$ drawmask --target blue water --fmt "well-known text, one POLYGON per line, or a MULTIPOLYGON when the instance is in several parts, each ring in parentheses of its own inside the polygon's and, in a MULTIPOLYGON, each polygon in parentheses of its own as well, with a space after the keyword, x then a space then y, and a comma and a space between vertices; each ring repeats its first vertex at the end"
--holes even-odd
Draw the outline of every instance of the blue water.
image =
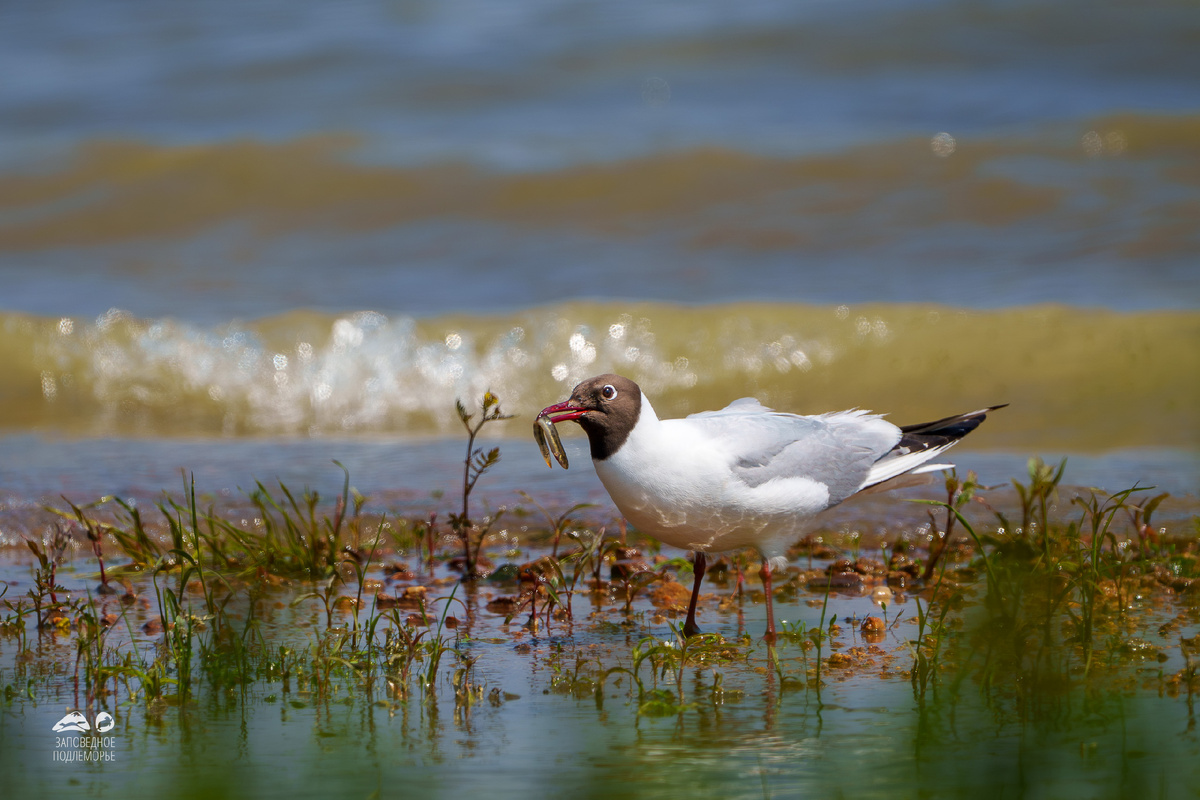
POLYGON ((0 13, 0 107, 7 163, 26 164, 30 156, 98 137, 136 137, 179 143, 242 137, 282 138, 331 130, 365 133, 371 157, 404 163, 461 158, 509 169, 548 168, 703 144, 770 153, 797 153, 947 130, 957 136, 1011 131, 1120 111, 1194 112, 1200 95, 1195 9, 1184 3, 970 2, 943 0, 712 4, 685 2, 475 2, 210 2, 196 5, 76 2, 8 4, 0 13))
MULTIPOLYGON (((83 505, 111 495, 152 508, 167 493, 183 498, 192 479, 203 506, 224 509, 249 509, 248 496, 259 482, 275 494, 282 483, 295 493, 312 488, 328 506, 342 492, 344 476, 335 459, 350 472, 351 487, 367 497, 366 511, 422 519, 435 512, 442 518, 460 502, 464 443, 450 438, 314 439, 245 438, 220 440, 124 439, 81 439, 22 435, 0 437, 0 464, 20 465, 20 469, 0 468, 0 546, 20 545, 22 536, 39 537, 52 517, 40 511, 43 506, 65 508, 62 497, 83 505)), ((579 502, 593 504, 577 518, 593 525, 613 525, 618 515, 592 468, 584 439, 573 437, 564 441, 571 469, 547 468, 531 439, 486 440, 485 447, 501 447, 501 463, 480 480, 473 495, 475 508, 489 514, 503 508, 510 512, 503 525, 514 531, 544 523, 530 499, 557 514, 579 502)), ((1158 523, 1187 531, 1200 502, 1200 458, 1193 450, 1160 448, 1116 450, 1100 454, 1069 454, 1060 502, 1063 515, 1077 517, 1068 486, 1114 493, 1137 485, 1146 490, 1145 499, 1165 491, 1174 496, 1157 514, 1158 523)), ((923 487, 871 496, 828 512, 820 523, 829 530, 902 531, 925 523, 926 507, 906 501, 917 498, 942 498, 940 474, 923 487)), ((1027 482, 1028 454, 972 449, 967 442, 950 456, 961 477, 974 471, 991 506, 1011 516, 1017 506, 1009 481, 1027 482)), ((995 525, 991 510, 967 509, 985 525, 995 525)), ((1041 453, 1047 462, 1056 465, 1065 454, 1041 453)))
MULTIPOLYGON (((1200 107, 1198 16, 1189 4, 930 0, 727 4, 607 2, 221 2, 182 4, 7 3, 0 18, 0 172, 29 177, 67 171, 97 142, 116 140, 161 146, 168 161, 189 146, 219 147, 247 139, 273 145, 327 133, 355 137, 336 158, 359 165, 414 169, 444 162, 530 176, 719 147, 743 155, 812 161, 911 141, 935 163, 924 144, 943 132, 954 137, 959 158, 976 158, 981 146, 1017 150, 988 156, 958 183, 914 173, 897 185, 869 176, 865 187, 844 171, 827 183, 784 192, 750 186, 701 210, 659 210, 597 231, 586 209, 561 224, 517 224, 456 214, 348 231, 330 224, 382 202, 374 196, 297 221, 238 211, 185 229, 80 243, 65 232, 59 242, 5 246, 3 234, 40 220, 54 223, 72 210, 120 207, 132 194, 168 207, 205 190, 186 179, 100 181, 56 197, 0 200, 0 310, 96 316, 115 306, 146 318, 168 316, 212 324, 308 307, 337 312, 367 308, 421 315, 510 310, 582 297, 708 303, 742 298, 824 303, 924 301, 979 308, 1049 302, 1130 310, 1198 307, 1200 241, 1185 221, 1197 203, 1194 148, 1143 149, 1157 114, 1192 121, 1200 107), (961 190, 996 177, 1059 190, 1059 205, 999 224, 957 220, 961 190), (710 234, 728 230, 752 235, 761 228, 796 236, 781 247, 712 242, 710 234), (805 200, 836 199, 857 185, 873 199, 864 209, 819 210, 805 200)), ((633 184, 619 190, 634 203, 646 188, 633 184)))

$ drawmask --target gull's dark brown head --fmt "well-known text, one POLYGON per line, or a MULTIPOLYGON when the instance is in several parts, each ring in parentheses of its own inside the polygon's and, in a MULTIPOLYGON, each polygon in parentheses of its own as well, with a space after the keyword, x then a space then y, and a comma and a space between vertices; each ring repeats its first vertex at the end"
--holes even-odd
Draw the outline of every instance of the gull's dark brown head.
POLYGON ((641 406, 641 392, 637 384, 627 378, 613 374, 604 374, 584 381, 576 386, 568 400, 544 409, 539 416, 549 416, 552 422, 577 421, 588 436, 593 459, 604 460, 617 451, 624 443, 638 422, 641 406))

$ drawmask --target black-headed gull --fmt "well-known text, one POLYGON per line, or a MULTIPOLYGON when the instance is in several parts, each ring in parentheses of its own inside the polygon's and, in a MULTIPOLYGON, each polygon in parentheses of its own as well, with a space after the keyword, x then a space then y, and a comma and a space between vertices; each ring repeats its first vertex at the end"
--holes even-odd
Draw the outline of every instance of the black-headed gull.
POLYGON ((767 600, 767 641, 774 642, 775 631, 771 597, 771 573, 786 564, 786 552, 814 516, 865 489, 903 475, 942 469, 949 465, 928 463, 979 425, 996 406, 919 425, 898 427, 862 409, 806 416, 773 411, 752 398, 738 399, 722 410, 693 414, 681 419, 660 420, 638 385, 625 377, 606 373, 578 384, 568 400, 546 408, 540 413, 552 422, 577 421, 587 435, 596 472, 620 512, 639 531, 672 546, 695 551, 694 582, 684 632, 689 636, 699 632, 694 615, 708 553, 754 547, 762 558, 761 575, 767 600))

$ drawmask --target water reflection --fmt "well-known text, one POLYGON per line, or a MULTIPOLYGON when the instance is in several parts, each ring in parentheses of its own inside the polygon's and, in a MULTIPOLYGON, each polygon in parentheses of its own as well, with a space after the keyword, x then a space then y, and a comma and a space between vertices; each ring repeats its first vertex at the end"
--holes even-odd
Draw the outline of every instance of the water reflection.
MULTIPOLYGON (((994 653, 966 659, 959 673, 920 695, 908 680, 862 676, 830 681, 820 690, 780 687, 761 652, 753 654, 744 671, 725 665, 725 698, 664 717, 639 715, 627 683, 607 682, 599 697, 547 692, 554 653, 595 641, 585 634, 583 638, 530 639, 535 659, 517 654, 511 643, 481 640, 470 646, 488 666, 483 678, 513 699, 461 708, 443 691, 438 701, 385 704, 378 695, 342 690, 321 699, 301 693, 255 690, 205 695, 196 707, 150 710, 136 706, 118 709, 118 761, 74 772, 13 769, 22 760, 37 761, 58 711, 10 698, 3 728, 6 745, 0 759, 19 793, 64 791, 72 781, 118 788, 126 797, 166 792, 185 797, 259 797, 411 791, 444 798, 485 791, 502 796, 546 792, 584 796, 679 797, 836 796, 874 797, 1021 794, 1060 796, 1138 792, 1149 786, 1169 797, 1196 788, 1199 749, 1191 705, 1157 692, 1028 681, 1025 675, 996 668, 994 653)), ((688 696, 705 697, 713 678, 699 668, 687 676, 688 696)), ((798 647, 782 646, 782 657, 797 658, 798 647)))

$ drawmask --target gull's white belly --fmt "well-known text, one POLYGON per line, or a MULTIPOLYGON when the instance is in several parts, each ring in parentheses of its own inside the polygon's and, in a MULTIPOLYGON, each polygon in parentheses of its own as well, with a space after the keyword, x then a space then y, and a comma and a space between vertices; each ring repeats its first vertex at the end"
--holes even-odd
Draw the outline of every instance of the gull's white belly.
POLYGON ((752 547, 769 557, 780 555, 802 533, 804 523, 829 506, 829 489, 819 482, 799 477, 782 478, 751 487, 733 475, 730 460, 696 442, 646 443, 632 439, 608 460, 594 462, 598 475, 622 515, 640 531, 670 545, 686 549, 714 552, 752 547))

